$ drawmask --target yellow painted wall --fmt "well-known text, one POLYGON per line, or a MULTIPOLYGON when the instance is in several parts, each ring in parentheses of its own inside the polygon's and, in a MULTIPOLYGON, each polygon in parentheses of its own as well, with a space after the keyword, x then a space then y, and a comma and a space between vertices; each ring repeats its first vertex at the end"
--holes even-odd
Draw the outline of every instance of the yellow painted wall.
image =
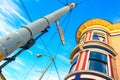
POLYGON ((112 44, 111 45, 113 48, 117 53, 116 57, 115 58, 115 62, 117 74, 116 77, 117 75, 117 80, 120 80, 120 36, 112 36, 111 38, 111 42, 112 44))
MULTIPOLYGON (((108 21, 102 19, 96 18, 98 19, 93 19, 89 20, 81 25, 78 29, 77 33, 76 34, 76 41, 79 42, 79 39, 84 32, 94 27, 95 28, 100 28, 104 30, 109 34, 111 35, 120 33, 120 23, 114 23, 116 24, 111 23, 108 21)), ((115 74, 115 80, 120 80, 120 35, 116 36, 110 36, 110 41, 109 45, 115 50, 116 53, 117 51, 117 55, 113 58, 116 59, 112 61, 114 61, 113 67, 114 65, 113 69, 115 74)))

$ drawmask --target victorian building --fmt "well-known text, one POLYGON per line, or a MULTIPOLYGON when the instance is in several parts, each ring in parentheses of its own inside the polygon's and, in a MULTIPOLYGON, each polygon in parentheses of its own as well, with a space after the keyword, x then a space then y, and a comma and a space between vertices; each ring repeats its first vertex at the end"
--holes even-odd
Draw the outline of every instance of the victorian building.
POLYGON ((117 23, 113 24, 105 20, 101 19, 92 19, 82 24, 78 29, 76 33, 76 40, 78 45, 73 49, 70 55, 70 58, 71 66, 69 70, 69 72, 65 79, 66 80, 120 80, 120 23, 117 23))

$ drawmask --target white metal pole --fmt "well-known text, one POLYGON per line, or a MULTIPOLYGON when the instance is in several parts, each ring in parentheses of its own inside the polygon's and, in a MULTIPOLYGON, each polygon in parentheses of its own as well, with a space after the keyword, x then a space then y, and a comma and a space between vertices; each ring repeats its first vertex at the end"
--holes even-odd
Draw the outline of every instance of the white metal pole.
POLYGON ((66 13, 73 9, 76 5, 75 3, 72 3, 68 5, 48 15, 36 21, 35 21, 32 23, 28 25, 27 26, 20 29, 1 38, 0 41, 0 60, 4 59, 6 57, 11 53, 17 49, 18 48, 22 46, 33 37, 40 32, 45 30, 46 27, 47 29, 47 25, 48 27, 51 23, 56 21, 62 16, 66 13))
POLYGON ((43 72, 42 73, 39 79, 37 80, 41 80, 48 69, 53 62, 54 60, 54 56, 53 56, 49 58, 51 58, 51 60, 50 61, 43 72))

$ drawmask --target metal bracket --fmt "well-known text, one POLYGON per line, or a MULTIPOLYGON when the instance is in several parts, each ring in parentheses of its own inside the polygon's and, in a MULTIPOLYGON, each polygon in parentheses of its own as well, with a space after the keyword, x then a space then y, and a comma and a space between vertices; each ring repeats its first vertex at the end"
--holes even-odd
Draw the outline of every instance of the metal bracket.
POLYGON ((60 37, 61 40, 63 45, 65 44, 64 35, 63 31, 58 20, 57 19, 56 23, 60 37))

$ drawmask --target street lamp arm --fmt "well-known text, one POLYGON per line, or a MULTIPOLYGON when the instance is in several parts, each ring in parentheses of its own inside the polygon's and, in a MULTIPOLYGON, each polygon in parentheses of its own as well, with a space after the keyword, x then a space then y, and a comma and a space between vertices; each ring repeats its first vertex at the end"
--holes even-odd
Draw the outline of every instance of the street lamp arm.
POLYGON ((42 74, 38 80, 41 80, 45 73, 53 62, 55 58, 56 57, 45 54, 36 54, 37 59, 38 58, 44 56, 50 57, 52 59, 50 61, 43 72, 42 73, 42 74))
POLYGON ((51 59, 49 63, 45 69, 42 73, 42 74, 38 80, 41 80, 47 70, 50 66, 54 60, 55 59, 51 59))
POLYGON ((45 54, 36 54, 37 59, 38 58, 44 56, 51 57, 49 58, 53 59, 56 57, 52 56, 45 54))

